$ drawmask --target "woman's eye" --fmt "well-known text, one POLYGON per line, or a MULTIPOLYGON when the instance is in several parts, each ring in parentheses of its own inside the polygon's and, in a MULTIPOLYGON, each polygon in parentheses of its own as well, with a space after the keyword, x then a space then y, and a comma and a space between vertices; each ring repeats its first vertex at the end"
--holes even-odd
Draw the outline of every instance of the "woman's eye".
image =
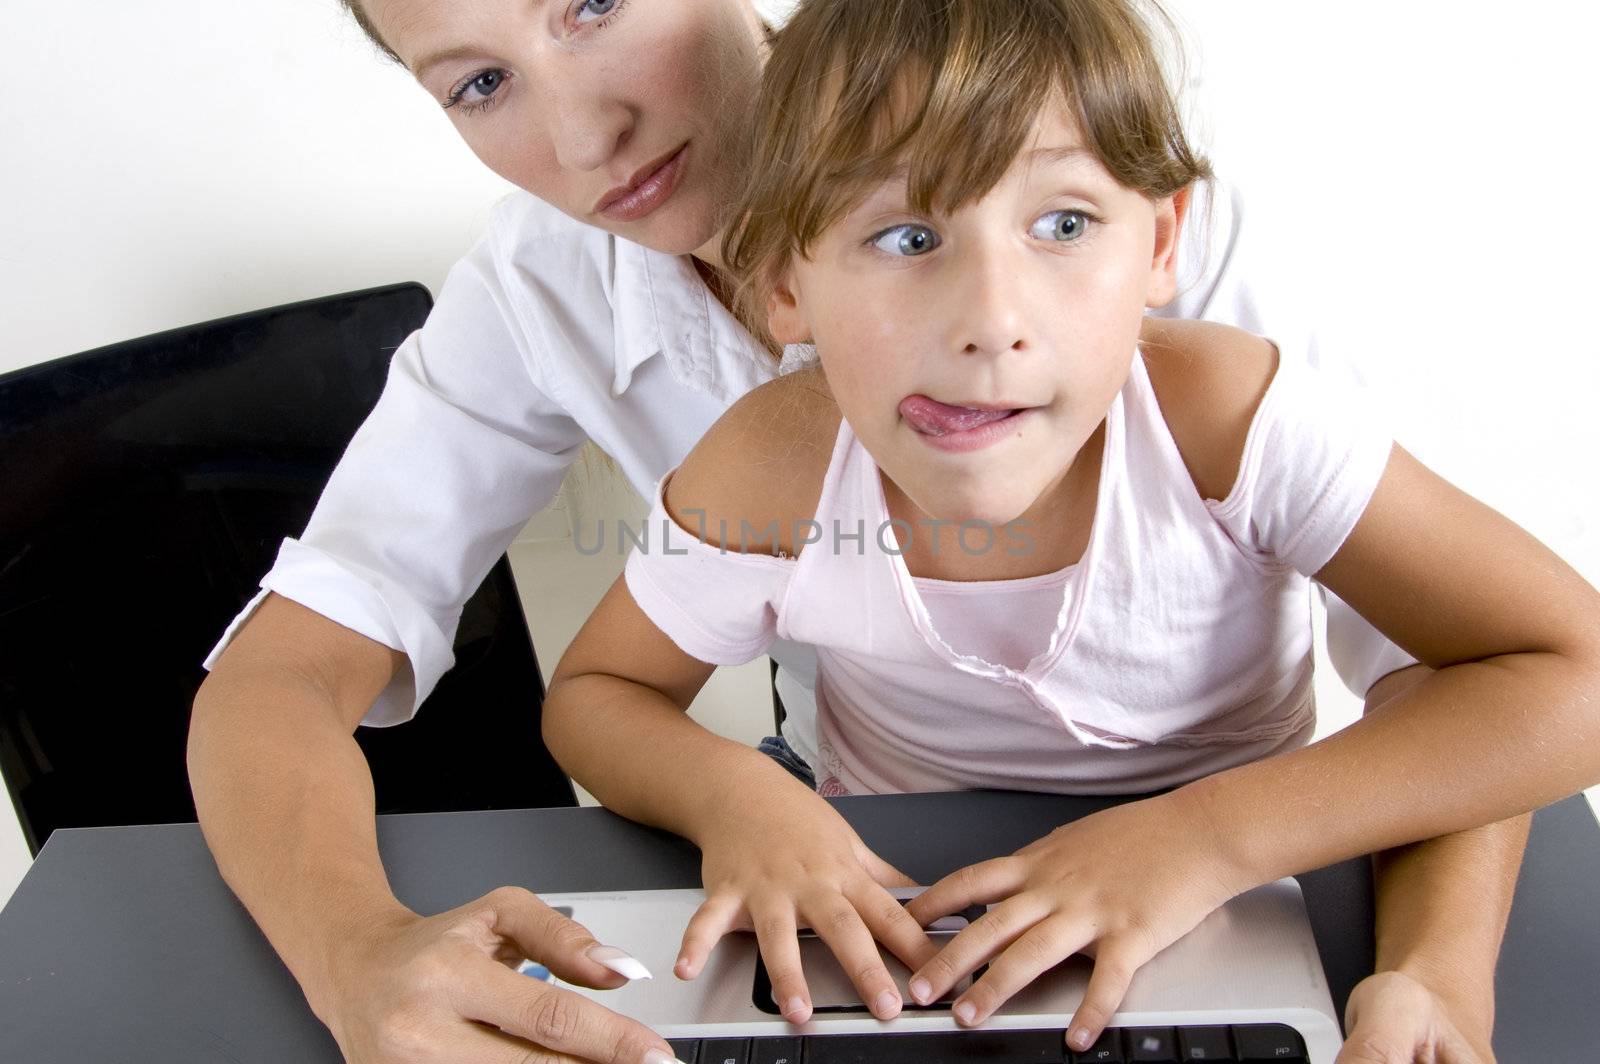
POLYGON ((907 224, 894 227, 879 234, 871 240, 872 245, 880 250, 892 255, 911 257, 922 255, 938 246, 941 240, 934 231, 925 226, 913 224, 907 224))
POLYGON ((506 71, 498 69, 487 69, 474 74, 456 86, 450 93, 445 105, 446 109, 462 104, 464 111, 470 112, 485 105, 489 100, 502 86, 506 79, 506 71))
POLYGON ((602 18, 613 11, 618 6, 619 0, 583 0, 576 6, 575 17, 580 24, 602 18))
POLYGON ((1087 214, 1078 210, 1061 210, 1048 213, 1037 220, 1031 230, 1032 235, 1040 239, 1061 242, 1071 242, 1080 239, 1088 227, 1090 220, 1087 214))

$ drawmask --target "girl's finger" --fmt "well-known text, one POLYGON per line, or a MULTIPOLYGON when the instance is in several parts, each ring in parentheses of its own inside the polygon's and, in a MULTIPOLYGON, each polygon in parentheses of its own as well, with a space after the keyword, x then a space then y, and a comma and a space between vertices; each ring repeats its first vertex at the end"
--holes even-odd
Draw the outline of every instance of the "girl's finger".
POLYGON ((953 1013, 960 1024, 971 1026, 987 1020, 999 1007, 1045 972, 1076 952, 1091 939, 1087 929, 1063 917, 1051 917, 1034 925, 1018 937, 992 961, 983 976, 958 998, 953 1007, 953 1013))
POLYGON ((686 927, 679 956, 674 967, 675 974, 681 979, 693 979, 699 974, 711 952, 718 942, 739 924, 743 915, 743 900, 733 895, 719 894, 710 898, 700 906, 686 927))
POLYGON ((875 940, 855 908, 844 895, 833 894, 821 903, 802 907, 801 911, 817 934, 828 946, 872 1013, 879 1019, 890 1019, 899 1014, 903 1004, 898 988, 886 967, 875 940))
POLYGON ((1096 950, 1093 969, 1082 1001, 1072 1018, 1067 1037, 1069 1046, 1076 1050, 1086 1050, 1100 1035, 1122 1002, 1134 974, 1149 958, 1149 954, 1131 945, 1125 939, 1107 938, 1101 940, 1096 950))
POLYGON ((785 898, 780 901, 752 904, 752 919, 759 948, 769 976, 774 1000, 784 1018, 792 1024, 803 1024, 811 1018, 811 1001, 802 966, 793 907, 789 899, 785 898))
POLYGON ((987 904, 1015 894, 1023 888, 1027 867, 1025 863, 1010 855, 961 868, 940 880, 909 903, 906 908, 921 925, 926 926, 936 919, 962 910, 974 904, 987 904))
POLYGON ((669 1064, 673 1057, 670 1045, 646 1027, 576 993, 493 965, 480 975, 474 971, 471 986, 458 988, 456 1006, 462 1016, 491 1025, 522 1043, 525 1054, 529 1043, 555 1056, 605 1064, 669 1064))
POLYGON ((913 971, 929 961, 938 953, 938 947, 900 901, 876 884, 863 884, 848 892, 849 899, 863 918, 872 935, 913 971))
POLYGON ((937 1000, 961 979, 1011 944, 1019 936, 1047 916, 1048 910, 1039 902, 1019 894, 996 906, 950 939, 943 949, 915 972, 909 985, 913 998, 921 1005, 937 1000))
POLYGON ((886 888, 893 887, 914 887, 918 885, 914 880, 870 850, 863 847, 859 856, 864 869, 878 885, 886 888))

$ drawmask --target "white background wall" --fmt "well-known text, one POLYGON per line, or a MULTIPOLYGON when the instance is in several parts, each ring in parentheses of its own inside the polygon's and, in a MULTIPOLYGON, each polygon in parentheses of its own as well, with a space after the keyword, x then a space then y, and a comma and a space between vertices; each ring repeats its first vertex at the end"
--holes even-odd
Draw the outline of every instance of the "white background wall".
MULTIPOLYGON (((1275 237, 1270 278, 1311 307, 1329 334, 1392 399, 1404 442, 1454 481, 1518 519, 1593 580, 1600 579, 1600 508, 1589 466, 1600 452, 1600 346, 1584 315, 1597 283, 1591 109, 1599 96, 1590 45, 1600 28, 1594 5, 1285 0, 1175 3, 1200 50, 1192 68, 1219 171, 1246 188, 1253 225, 1275 237)), ((410 278, 436 289, 451 261, 471 243, 502 184, 470 158, 439 111, 404 73, 379 60, 332 0, 148 0, 119 6, 79 0, 0 0, 6 54, 0 88, 0 372, 116 340, 257 307, 410 278)), ((26 864, 11 821, 0 815, 0 901, 26 864)))

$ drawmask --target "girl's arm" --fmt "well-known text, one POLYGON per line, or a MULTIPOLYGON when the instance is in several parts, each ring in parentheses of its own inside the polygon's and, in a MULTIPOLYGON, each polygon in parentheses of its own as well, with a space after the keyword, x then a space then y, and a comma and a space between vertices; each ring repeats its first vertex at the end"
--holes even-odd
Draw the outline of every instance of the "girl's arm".
MULTIPOLYGON (((688 926, 676 971, 684 979, 697 975, 716 941, 739 927, 756 931, 781 1012, 794 1023, 810 1019, 810 997, 800 967, 797 927, 814 928, 852 974, 863 1001, 882 1019, 898 1014, 902 1000, 876 946, 879 940, 912 967, 933 955, 933 944, 884 887, 911 883, 867 848, 832 807, 763 754, 705 730, 686 715, 688 706, 715 667, 685 653, 641 608, 624 576, 612 587, 570 646, 553 675, 542 713, 545 742, 564 768, 608 807, 629 818, 678 833, 701 847, 707 901, 688 926)), ((838 424, 807 409, 814 396, 791 378, 782 378, 739 400, 671 477, 665 507, 680 530, 779 526, 773 551, 793 555, 791 514, 813 512, 832 439, 817 429, 838 424)), ((672 601, 694 627, 723 631, 744 613, 708 617, 735 587, 675 587, 672 601)), ((704 578, 733 584, 749 572, 702 546, 716 568, 704 578)), ((690 564, 661 542, 653 562, 661 579, 668 564, 690 564)), ((744 646, 763 635, 740 631, 735 642, 744 646)))
MULTIPOLYGON (((1318 578, 1397 644, 1437 671, 1348 728, 1310 747, 1219 773, 1169 794, 1070 824, 1014 856, 964 870, 931 889, 911 909, 923 921, 980 900, 1010 899, 955 939, 922 973, 920 988, 933 996, 996 953, 988 973, 963 995, 976 1022, 1061 957, 1087 948, 1098 958, 1088 993, 1073 1022, 1074 1042, 1100 1031, 1138 967, 1227 898, 1262 883, 1357 856, 1512 818, 1590 785, 1600 773, 1600 595, 1555 555, 1502 516, 1458 491, 1396 446, 1364 514, 1318 578), (1091 872, 1070 867, 1087 850, 1108 855, 1091 872), (1129 835, 1152 840, 1139 854, 1116 853, 1129 835)), ((1169 323, 1166 343, 1184 350, 1149 362, 1164 415, 1204 497, 1225 499, 1237 474, 1252 418, 1277 363, 1271 346, 1242 334, 1193 323, 1169 323)))

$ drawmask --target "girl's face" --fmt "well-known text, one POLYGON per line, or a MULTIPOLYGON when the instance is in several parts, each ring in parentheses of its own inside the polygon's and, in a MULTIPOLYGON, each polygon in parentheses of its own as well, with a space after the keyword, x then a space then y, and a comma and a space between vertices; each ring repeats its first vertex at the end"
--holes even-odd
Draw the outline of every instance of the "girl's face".
POLYGON ((370 21, 428 92, 439 102, 475 154, 495 172, 575 218, 652 248, 674 254, 697 251, 713 240, 740 169, 739 153, 760 73, 764 32, 749 0, 360 0, 370 21))
POLYGON ((1042 108, 1029 141, 998 185, 980 200, 945 216, 920 215, 908 208, 903 177, 892 179, 870 193, 812 245, 809 258, 794 259, 770 301, 772 334, 783 342, 815 341, 829 386, 851 427, 890 479, 920 510, 935 518, 1003 523, 1016 519, 1061 483, 1078 452, 1101 422, 1128 374, 1145 307, 1160 306, 1173 296, 1178 213, 1171 198, 1155 202, 1117 182, 1090 151, 1065 105, 1042 108))

